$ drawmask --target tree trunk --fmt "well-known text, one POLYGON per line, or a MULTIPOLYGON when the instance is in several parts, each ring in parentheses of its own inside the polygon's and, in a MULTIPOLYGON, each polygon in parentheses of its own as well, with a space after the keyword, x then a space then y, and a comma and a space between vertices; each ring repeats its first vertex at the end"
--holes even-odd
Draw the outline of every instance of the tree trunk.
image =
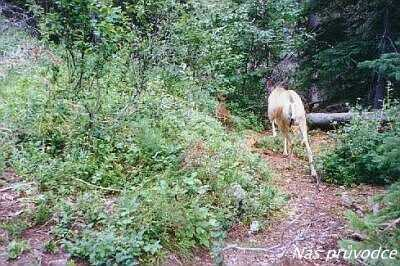
POLYGON ((373 90, 372 94, 373 92, 373 108, 376 109, 380 109, 383 107, 383 103, 385 91, 385 85, 384 87, 385 81, 381 74, 377 74, 377 77, 374 82, 373 90))
MULTIPOLYGON (((360 114, 356 113, 353 113, 347 112, 349 113, 311 113, 307 114, 307 121, 310 128, 317 128, 326 129, 333 128, 335 125, 348 123, 355 116, 360 114)), ((386 116, 380 113, 374 112, 366 112, 361 114, 361 119, 378 120, 383 122, 387 121, 386 116)))
MULTIPOLYGON (((382 74, 377 69, 375 72, 375 77, 373 86, 372 91, 372 101, 374 109, 381 109, 383 106, 383 102, 385 94, 385 79, 382 74)), ((379 56, 380 56, 390 51, 388 42, 391 38, 391 31, 389 19, 389 9, 387 6, 384 11, 383 18, 383 33, 380 39, 380 42, 378 46, 379 56)))

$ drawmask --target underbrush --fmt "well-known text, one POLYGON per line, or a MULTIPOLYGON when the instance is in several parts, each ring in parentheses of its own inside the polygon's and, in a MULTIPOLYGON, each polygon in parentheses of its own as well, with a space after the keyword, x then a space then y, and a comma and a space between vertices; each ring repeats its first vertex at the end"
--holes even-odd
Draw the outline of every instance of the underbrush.
POLYGON ((13 169, 24 178, 37 183, 43 198, 32 218, 38 225, 52 219, 56 225, 53 234, 56 242, 61 243, 72 256, 82 258, 94 265, 114 264, 127 265, 138 263, 154 263, 169 252, 177 252, 188 255, 194 247, 210 248, 224 237, 224 232, 236 221, 250 222, 254 219, 265 219, 283 203, 283 196, 271 185, 269 168, 259 156, 250 152, 240 134, 227 131, 213 115, 216 101, 204 91, 189 77, 154 68, 145 73, 145 89, 133 97, 132 89, 138 81, 124 75, 136 71, 121 63, 125 54, 116 54, 96 79, 93 87, 83 83, 81 90, 72 90, 65 64, 58 65, 57 69, 44 63, 35 66, 29 74, 8 72, 5 78, 0 81, 0 125, 4 127, 1 150, 2 164, 13 169))
POLYGON ((337 144, 323 154, 320 159, 320 168, 326 181, 341 184, 350 185, 356 183, 385 184, 389 184, 399 180, 400 174, 400 151, 398 147, 400 146, 400 124, 398 120, 400 109, 400 105, 396 102, 390 102, 382 111, 381 115, 386 117, 387 123, 381 124, 380 120, 364 119, 361 115, 357 115, 352 119, 351 123, 338 130, 336 134, 337 144))
POLYGON ((398 102, 388 101, 380 114, 387 119, 384 123, 377 120, 365 119, 360 115, 355 116, 350 123, 336 132, 336 145, 325 152, 320 158, 319 165, 325 181, 341 184, 350 185, 362 183, 377 184, 392 184, 390 188, 382 195, 376 197, 375 202, 380 207, 371 213, 360 215, 350 211, 347 216, 351 228, 357 232, 359 240, 341 240, 341 245, 344 249, 353 250, 353 256, 349 259, 356 264, 361 263, 365 265, 398 265, 400 261, 398 250, 400 237, 399 221, 400 217, 400 185, 399 181, 400 175, 400 125, 398 121, 400 106, 398 102), (381 250, 381 255, 383 250, 397 250, 394 259, 384 259, 380 256, 371 256, 366 259, 355 258, 354 254, 367 250, 370 252, 381 250))

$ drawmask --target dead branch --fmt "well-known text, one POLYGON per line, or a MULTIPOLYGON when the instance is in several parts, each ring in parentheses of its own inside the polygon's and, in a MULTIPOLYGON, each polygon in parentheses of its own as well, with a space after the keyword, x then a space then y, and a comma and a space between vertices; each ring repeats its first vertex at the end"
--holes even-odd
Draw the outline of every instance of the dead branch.
POLYGON ((385 225, 386 225, 386 228, 382 231, 386 231, 394 227, 398 224, 400 224, 400 217, 388 223, 382 224, 385 225))
POLYGON ((288 223, 288 224, 282 232, 280 239, 281 239, 281 244, 283 241, 285 233, 289 228, 292 225, 304 215, 304 212, 301 213, 294 219, 288 223))
POLYGON ((71 179, 78 181, 88 186, 99 189, 104 190, 115 192, 119 192, 118 193, 122 192, 122 190, 112 188, 104 187, 93 184, 90 183, 79 178, 71 177, 71 179))
POLYGON ((281 246, 282 245, 276 245, 272 247, 268 248, 257 248, 245 247, 241 247, 235 244, 231 244, 233 245, 229 245, 224 248, 223 248, 221 252, 228 251, 226 250, 234 249, 242 251, 246 251, 261 252, 268 252, 281 246))
POLYGON ((8 187, 0 189, 0 192, 5 192, 5 191, 13 189, 15 187, 8 187))

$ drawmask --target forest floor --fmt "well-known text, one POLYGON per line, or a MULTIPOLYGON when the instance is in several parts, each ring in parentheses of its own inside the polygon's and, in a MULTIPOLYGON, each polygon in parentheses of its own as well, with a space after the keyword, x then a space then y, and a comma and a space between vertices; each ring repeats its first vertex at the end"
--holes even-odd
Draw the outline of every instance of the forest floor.
POLYGON ((20 266, 31 265, 56 266, 66 265, 70 256, 61 250, 54 253, 46 252, 46 244, 52 239, 51 234, 52 225, 51 221, 42 225, 38 225, 30 226, 28 220, 35 210, 35 200, 40 196, 35 183, 31 182, 26 182, 11 171, 6 171, 0 178, 0 265, 20 266), (8 260, 7 242, 12 236, 27 242, 28 246, 24 252, 14 260, 8 260))
MULTIPOLYGON (((362 214, 372 209, 370 198, 380 192, 383 188, 361 185, 353 188, 349 188, 322 183, 317 192, 314 180, 309 175, 307 162, 295 156, 290 167, 287 158, 280 153, 253 147, 260 137, 271 133, 266 132, 248 137, 248 144, 266 160, 277 176, 276 183, 288 197, 288 201, 284 208, 260 231, 256 233, 249 233, 249 225, 236 224, 229 232, 222 254, 225 265, 348 265, 344 260, 334 258, 327 260, 328 250, 338 250, 338 240, 358 235, 346 228, 345 217, 346 210, 352 210, 362 214), (316 253, 311 254, 314 258, 310 258, 310 251, 318 252, 319 258, 315 257, 316 253)), ((0 265, 65 265, 69 259, 69 255, 60 250, 54 253, 45 252, 45 245, 51 238, 51 224, 24 227, 23 221, 26 216, 35 209, 33 198, 37 196, 38 190, 34 183, 26 182, 11 172, 5 172, 0 180, 0 265), (30 248, 15 260, 7 260, 7 252, 5 244, 9 233, 20 231, 20 238, 28 242, 30 248)), ((311 136, 311 143, 316 153, 323 147, 332 143, 326 133, 314 132, 311 136)), ((190 265, 212 265, 211 255, 204 251, 199 251, 193 260, 191 260, 190 265)), ((174 256, 167 259, 166 265, 187 265, 183 259, 174 256)))

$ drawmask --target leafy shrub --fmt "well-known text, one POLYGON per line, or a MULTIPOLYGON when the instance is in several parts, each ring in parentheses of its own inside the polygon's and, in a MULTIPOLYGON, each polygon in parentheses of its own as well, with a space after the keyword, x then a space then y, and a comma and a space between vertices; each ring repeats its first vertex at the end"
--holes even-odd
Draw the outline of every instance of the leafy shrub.
MULTIPOLYGON (((203 113, 187 109, 186 104, 163 93, 159 96, 144 94, 146 106, 158 105, 158 109, 143 109, 137 114, 139 118, 129 122, 132 131, 128 131, 114 135, 113 146, 118 147, 122 152, 115 155, 117 160, 125 161, 126 169, 122 168, 120 173, 125 183, 117 179, 111 184, 126 190, 118 200, 111 213, 102 207, 105 203, 92 195, 87 195, 75 205, 61 207, 60 225, 56 231, 60 238, 64 238, 67 249, 74 255, 86 258, 93 264, 100 264, 107 260, 122 264, 131 264, 139 258, 149 258, 165 249, 187 251, 197 245, 211 247, 214 232, 226 230, 231 223, 240 217, 249 220, 253 217, 264 216, 281 205, 283 199, 280 194, 268 184, 269 172, 262 159, 235 143, 240 143, 238 136, 229 136, 215 119, 203 113), (230 191, 237 184, 246 192, 240 205, 230 191), (204 147, 197 155, 187 156, 197 142, 204 142, 204 147), (85 223, 78 234, 73 234, 74 224, 84 218, 85 223), (158 120, 149 119, 154 115, 158 120)), ((87 161, 74 160, 66 163, 74 167, 87 167, 87 161)), ((64 177, 64 168, 57 169, 57 165, 53 165, 52 172, 64 177)), ((100 180, 86 179, 90 182, 108 186, 100 180)), ((76 175, 81 172, 68 171, 76 175)), ((53 176, 50 183, 58 176, 53 176)), ((114 171, 120 170, 109 167, 114 171)), ((157 91, 155 86, 152 91, 157 91)))
MULTIPOLYGON (((400 216, 400 185, 399 181, 400 175, 400 152, 399 148, 400 140, 400 126, 398 119, 400 108, 398 102, 388 101, 381 112, 389 122, 382 123, 376 120, 365 119, 360 115, 355 116, 349 124, 336 132, 337 142, 335 146, 324 153, 319 162, 319 165, 326 181, 349 185, 356 183, 393 184, 385 194, 376 198, 376 202, 383 207, 376 213, 371 213, 361 217, 350 211, 347 216, 350 226, 362 236, 362 241, 346 240, 341 241, 342 248, 359 252, 365 250, 397 250, 399 246, 400 233, 397 221, 400 216)), ((398 265, 400 260, 397 254, 395 260, 369 257, 363 264, 370 265, 398 265)), ((360 263, 353 256, 350 260, 354 263, 360 263)))
POLYGON ((59 67, 56 81, 50 84, 50 94, 42 79, 54 77, 54 72, 45 72, 46 68, 38 67, 27 76, 23 75, 9 75, 1 85, 0 94, 5 101, 0 103, 1 120, 19 134, 11 134, 5 143, 11 148, 6 154, 6 162, 22 176, 38 183, 42 192, 49 194, 48 201, 39 202, 38 212, 33 217, 38 224, 44 222, 51 213, 46 211, 46 206, 61 202, 51 210, 58 223, 54 231, 56 237, 72 255, 88 260, 92 264, 107 264, 131 265, 137 262, 153 262, 168 251, 188 252, 196 246, 212 247, 214 241, 220 240, 231 224, 240 219, 245 222, 265 217, 281 206, 284 197, 271 185, 269 168, 259 156, 251 153, 242 140, 241 134, 226 131, 213 115, 216 102, 210 94, 185 74, 176 76, 172 83, 170 71, 157 68, 146 74, 145 90, 132 101, 131 92, 124 87, 134 87, 138 80, 126 77, 134 72, 127 72, 120 76, 114 74, 124 68, 122 58, 126 55, 116 53, 104 68, 105 74, 98 78, 99 85, 95 90, 100 93, 101 105, 96 105, 97 99, 89 93, 73 97, 68 80, 69 72, 62 63, 59 67), (96 106, 96 113, 91 116, 84 105, 96 106), (236 187, 244 192, 240 198, 233 192, 236 187), (120 77, 127 80, 120 84, 120 77))
POLYGON ((359 114, 353 118, 350 124, 345 126, 337 131, 337 142, 334 148, 326 152, 321 158, 320 167, 326 181, 342 184, 365 183, 375 183, 380 184, 391 183, 399 179, 400 173, 400 150, 398 149, 400 142, 400 125, 398 119, 400 108, 396 101, 381 112, 387 117, 389 122, 385 125, 381 125, 379 121, 363 119, 359 114))

